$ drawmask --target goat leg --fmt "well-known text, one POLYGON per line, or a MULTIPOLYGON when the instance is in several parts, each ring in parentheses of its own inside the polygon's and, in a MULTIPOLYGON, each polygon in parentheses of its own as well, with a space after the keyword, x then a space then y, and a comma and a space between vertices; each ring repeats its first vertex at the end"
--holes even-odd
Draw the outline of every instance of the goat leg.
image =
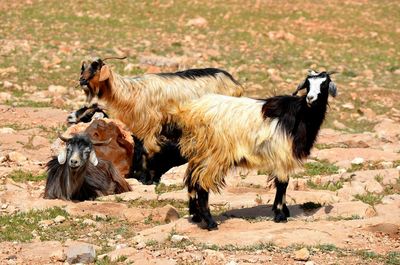
POLYGON ((209 192, 205 190, 198 185, 196 185, 196 187, 198 199, 199 212, 201 217, 206 223, 206 227, 209 231, 218 229, 218 225, 217 224, 212 217, 209 207, 208 203, 209 199, 209 192))
POLYGON ((287 217, 291 216, 290 215, 289 209, 286 205, 286 191, 288 184, 288 182, 282 182, 277 179, 279 178, 275 178, 276 192, 276 194, 273 206, 273 210, 275 215, 274 217, 274 221, 278 223, 281 222, 287 222, 287 217))

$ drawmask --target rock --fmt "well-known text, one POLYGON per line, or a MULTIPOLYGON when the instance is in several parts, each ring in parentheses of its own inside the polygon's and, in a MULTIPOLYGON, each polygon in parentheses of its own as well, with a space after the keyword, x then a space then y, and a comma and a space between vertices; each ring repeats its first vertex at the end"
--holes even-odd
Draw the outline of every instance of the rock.
POLYGON ((384 168, 386 169, 393 168, 394 164, 392 161, 384 161, 380 163, 383 167, 384 168))
POLYGON ((0 134, 14 134, 15 132, 15 130, 11 128, 5 127, 1 128, 0 129, 0 134))
POLYGON ((364 159, 360 157, 358 157, 354 158, 351 162, 352 164, 359 165, 363 164, 365 160, 364 159))
POLYGON ((204 250, 205 257, 204 264, 220 264, 220 263, 225 261, 225 257, 223 253, 222 252, 214 251, 216 250, 206 249, 208 250, 204 250))
POLYGON ((12 98, 11 94, 10 94, 6 92, 0 92, 0 101, 4 102, 5 101, 11 100, 12 98))
POLYGON ((301 261, 307 261, 309 259, 310 255, 310 254, 307 248, 303 248, 299 250, 294 252, 294 260, 301 261))
POLYGON ((312 261, 308 261, 304 264, 307 265, 313 265, 316 264, 312 261))
POLYGON ((86 225, 96 225, 97 224, 96 221, 89 219, 84 219, 82 223, 86 225))
POLYGON ((134 247, 139 250, 145 248, 146 247, 146 243, 142 242, 139 243, 134 247))
POLYGON ((53 98, 51 103, 54 107, 58 108, 62 108, 65 104, 65 100, 61 97, 59 96, 57 96, 53 98))
POLYGON ((189 241, 189 237, 180 235, 173 235, 171 238, 171 242, 178 243, 186 240, 189 241))
POLYGON ((367 192, 376 193, 380 193, 384 190, 381 184, 374 179, 371 179, 365 183, 365 189, 367 192))
POLYGON ((353 104, 349 102, 342 105, 342 107, 346 109, 353 110, 355 108, 353 104))
POLYGON ((67 259, 66 259, 68 263, 72 264, 77 263, 89 263, 94 262, 96 255, 95 249, 93 245, 84 243, 81 243, 70 246, 67 250, 66 253, 67 259))
POLYGON ((336 119, 333 123, 333 126, 338 129, 343 130, 347 128, 347 126, 346 126, 342 123, 337 120, 336 119))
POLYGON ((43 220, 39 222, 39 227, 46 228, 54 224, 54 221, 52 220, 43 220))
POLYGON ((170 205, 167 205, 159 209, 156 209, 153 213, 153 218, 151 218, 155 221, 164 222, 168 223, 172 221, 178 220, 180 217, 178 211, 174 207, 170 205))
POLYGON ((238 263, 233 260, 231 260, 231 261, 225 264, 226 265, 238 265, 238 263))
POLYGON ((187 21, 186 26, 204 27, 206 27, 208 25, 208 21, 204 18, 202 17, 198 17, 193 19, 188 20, 188 23, 187 21))
POLYGON ((19 164, 20 164, 26 161, 27 159, 27 157, 26 157, 20 153, 15 151, 12 152, 11 152, 7 155, 7 159, 11 162, 15 162, 19 164))
POLYGON ((51 85, 48 87, 48 91, 53 94, 58 94, 58 95, 62 94, 66 94, 68 91, 68 89, 66 87, 58 85, 51 85))
POLYGON ((13 84, 12 83, 8 81, 4 81, 3 83, 3 87, 7 89, 14 87, 13 86, 13 84))
POLYGON ((54 218, 54 222, 57 223, 62 223, 67 219, 63 216, 59 216, 61 215, 57 216, 58 217, 54 218))

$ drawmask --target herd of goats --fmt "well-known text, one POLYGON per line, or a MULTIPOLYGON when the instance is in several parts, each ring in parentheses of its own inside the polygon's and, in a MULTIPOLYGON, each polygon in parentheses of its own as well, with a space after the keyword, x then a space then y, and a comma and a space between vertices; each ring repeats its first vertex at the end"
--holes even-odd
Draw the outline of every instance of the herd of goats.
MULTIPOLYGON (((163 174, 173 167, 188 163, 184 179, 189 198, 189 213, 195 223, 204 221, 208 230, 217 229, 217 225, 210 212, 208 200, 210 190, 218 193, 225 184, 225 177, 228 171, 234 167, 257 168, 265 169, 275 181, 276 193, 273 208, 275 222, 286 222, 290 214, 286 202, 286 191, 290 176, 309 155, 326 114, 329 95, 335 97, 337 92, 336 85, 331 79, 332 72, 320 72, 310 71, 306 78, 299 84, 293 95, 276 96, 265 99, 255 99, 242 97, 243 87, 226 71, 214 68, 194 69, 171 73, 146 74, 135 77, 124 77, 113 71, 105 62, 108 59, 95 59, 82 62, 80 83, 89 103, 95 98, 103 101, 116 118, 126 125, 133 137, 132 157, 129 173, 124 176, 117 171, 112 162, 102 159, 96 155, 95 147, 109 144, 111 140, 97 141, 82 132, 69 137, 58 136, 65 144, 65 148, 46 165, 48 174, 44 198, 71 200, 90 200, 99 196, 126 192, 132 189, 124 178, 133 177, 145 184, 158 183, 163 174), (302 90, 307 90, 301 97, 296 94, 302 90)), ((98 113, 107 118, 107 114, 96 103, 71 113, 67 120, 71 123, 92 122, 98 113)))

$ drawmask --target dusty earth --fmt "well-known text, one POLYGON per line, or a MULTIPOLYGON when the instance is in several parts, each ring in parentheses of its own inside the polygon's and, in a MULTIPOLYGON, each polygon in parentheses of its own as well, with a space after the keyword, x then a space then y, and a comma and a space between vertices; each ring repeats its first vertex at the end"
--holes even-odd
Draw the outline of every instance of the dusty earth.
POLYGON ((398 1, 367 0, 317 1, 228 0, 224 1, 103 1, 1 0, 0 8, 0 264, 62 264, 78 262, 104 264, 400 264, 400 143, 400 26, 398 1), (88 56, 128 56, 127 60, 107 62, 119 73, 132 76, 150 72, 163 72, 198 67, 216 67, 226 69, 245 86, 245 96, 261 98, 274 94, 290 94, 304 77, 307 69, 339 71, 333 78, 338 86, 338 97, 331 100, 326 122, 309 160, 290 182, 287 199, 292 216, 286 224, 277 224, 272 221, 271 205, 275 191, 264 172, 236 170, 229 174, 226 187, 221 194, 211 194, 211 211, 220 223, 218 231, 207 232, 187 219, 186 194, 181 183, 185 166, 173 169, 164 176, 159 186, 144 186, 130 179, 133 192, 80 203, 41 199, 46 176, 44 167, 49 158, 58 131, 65 131, 67 112, 82 106, 85 98, 81 90, 75 87, 79 78, 80 62, 88 56))
POLYGON ((0 264, 24 264, 65 263, 68 258, 68 249, 83 242, 95 245, 97 264, 129 263, 140 264, 287 264, 322 264, 398 264, 400 247, 399 138, 400 126, 396 120, 384 119, 369 133, 354 134, 327 129, 322 129, 318 142, 304 170, 291 180, 288 192, 288 203, 292 216, 287 223, 277 224, 272 221, 271 205, 275 192, 267 176, 259 172, 236 170, 230 173, 227 179, 228 185, 221 194, 211 194, 211 207, 220 224, 218 231, 207 232, 187 219, 186 195, 182 182, 185 166, 172 169, 164 175, 160 185, 143 186, 134 180, 130 180, 133 192, 105 197, 93 202, 69 202, 43 199, 44 177, 36 181, 14 179, 17 172, 25 171, 43 177, 44 165, 51 155, 51 147, 55 133, 39 126, 45 122, 49 127, 62 128, 68 112, 50 108, 16 108, 1 105, 1 124, 13 124, 18 122, 19 127, 0 127, 1 161, 0 211, 1 229, 4 234, 16 222, 11 216, 20 216, 26 223, 35 210, 58 209, 67 220, 59 223, 54 216, 49 219, 43 212, 37 212, 38 218, 33 228, 24 228, 24 221, 13 228, 15 233, 26 233, 26 240, 4 236, 0 245, 0 264), (296 251, 304 247, 305 257, 296 257, 296 251))

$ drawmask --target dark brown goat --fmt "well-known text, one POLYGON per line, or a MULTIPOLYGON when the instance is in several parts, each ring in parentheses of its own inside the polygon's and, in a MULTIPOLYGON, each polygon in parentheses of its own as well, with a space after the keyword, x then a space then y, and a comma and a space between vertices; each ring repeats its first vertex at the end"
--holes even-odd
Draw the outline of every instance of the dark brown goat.
POLYGON ((66 149, 47 163, 47 170, 48 176, 46 184, 45 193, 44 197, 50 199, 77 200, 81 201, 86 200, 92 200, 99 196, 114 194, 131 191, 129 184, 125 180, 117 171, 114 167, 111 162, 103 160, 97 158, 92 145, 99 145, 106 144, 110 141, 100 142, 91 141, 87 135, 79 134, 69 139, 60 136, 60 139, 66 142, 66 149))

